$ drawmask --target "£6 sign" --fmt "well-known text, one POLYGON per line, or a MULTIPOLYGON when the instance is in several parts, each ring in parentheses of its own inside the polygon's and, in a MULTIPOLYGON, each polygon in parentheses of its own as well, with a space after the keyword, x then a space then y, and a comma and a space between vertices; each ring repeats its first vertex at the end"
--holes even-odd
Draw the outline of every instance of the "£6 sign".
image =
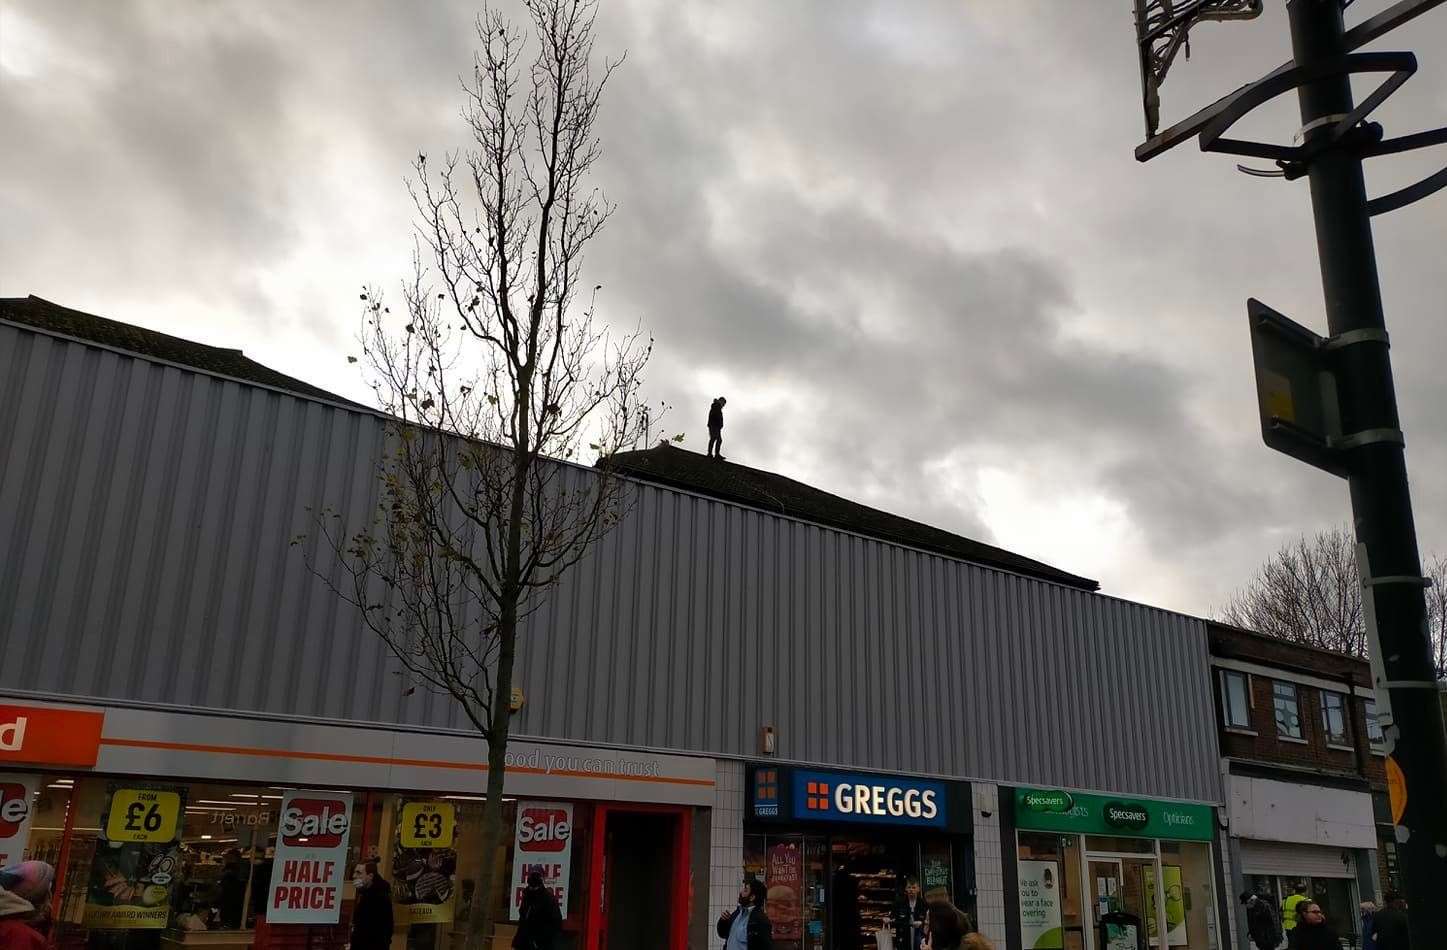
POLYGON ((573 832, 573 806, 569 803, 537 802, 523 801, 518 803, 517 823, 515 836, 510 920, 518 920, 528 876, 533 873, 541 874, 544 885, 557 900, 564 919, 568 910, 568 883, 570 875, 573 832))
POLYGON ((336 924, 340 919, 341 897, 352 812, 352 797, 350 793, 290 790, 285 793, 281 809, 272 880, 267 903, 267 919, 272 923, 336 924))

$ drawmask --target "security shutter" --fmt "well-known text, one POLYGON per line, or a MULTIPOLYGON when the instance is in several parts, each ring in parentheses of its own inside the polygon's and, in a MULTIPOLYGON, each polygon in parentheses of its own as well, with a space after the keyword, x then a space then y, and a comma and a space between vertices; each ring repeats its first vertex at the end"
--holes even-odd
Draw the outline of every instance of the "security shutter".
POLYGON ((1240 843, 1241 871, 1248 875, 1298 876, 1325 878, 1356 879, 1355 854, 1351 849, 1242 839, 1240 843))

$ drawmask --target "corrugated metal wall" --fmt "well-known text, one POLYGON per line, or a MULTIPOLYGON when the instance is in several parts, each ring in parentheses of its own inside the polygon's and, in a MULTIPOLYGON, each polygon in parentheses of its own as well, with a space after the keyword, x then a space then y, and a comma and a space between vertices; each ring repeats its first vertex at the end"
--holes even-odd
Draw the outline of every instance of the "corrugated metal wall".
MULTIPOLYGON (((532 621, 518 671, 529 700, 516 726, 527 735, 730 755, 754 755, 763 723, 778 729, 780 757, 804 761, 1209 800, 1219 798, 1204 624, 1190 618, 999 572, 665 489, 641 487, 631 516, 598 547, 532 621)), ((0 325, 0 688, 458 728, 465 724, 445 700, 420 692, 406 698, 383 650, 306 569, 290 538, 311 528, 309 508, 336 507, 356 523, 371 511, 382 426, 371 416, 0 325)))

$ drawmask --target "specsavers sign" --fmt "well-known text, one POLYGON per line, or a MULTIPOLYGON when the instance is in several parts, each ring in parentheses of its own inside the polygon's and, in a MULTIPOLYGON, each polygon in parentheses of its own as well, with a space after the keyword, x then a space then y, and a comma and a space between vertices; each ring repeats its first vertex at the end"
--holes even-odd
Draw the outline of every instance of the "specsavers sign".
POLYGON ((792 773, 793 791, 793 819, 853 823, 903 825, 940 828, 946 827, 947 794, 945 784, 936 781, 849 773, 798 770, 792 773))
POLYGON ((1015 793, 1016 826, 1021 829, 1071 833, 1209 841, 1215 837, 1214 809, 1204 805, 1071 793, 1059 790, 1017 789, 1015 793))

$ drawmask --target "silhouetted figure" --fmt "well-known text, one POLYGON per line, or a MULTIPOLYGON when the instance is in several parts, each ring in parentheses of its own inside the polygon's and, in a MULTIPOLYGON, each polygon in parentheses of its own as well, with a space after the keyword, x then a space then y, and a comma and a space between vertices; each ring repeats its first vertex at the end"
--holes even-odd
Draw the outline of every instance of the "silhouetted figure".
POLYGON ((708 456, 722 460, 721 449, 723 421, 723 408, 726 404, 726 398, 721 396, 712 401, 709 412, 707 424, 709 433, 708 456))
POLYGON ((1373 932, 1378 950, 1409 950, 1410 946, 1407 918, 1407 903, 1398 893, 1388 893, 1385 897, 1384 907, 1375 914, 1373 922, 1373 932))

